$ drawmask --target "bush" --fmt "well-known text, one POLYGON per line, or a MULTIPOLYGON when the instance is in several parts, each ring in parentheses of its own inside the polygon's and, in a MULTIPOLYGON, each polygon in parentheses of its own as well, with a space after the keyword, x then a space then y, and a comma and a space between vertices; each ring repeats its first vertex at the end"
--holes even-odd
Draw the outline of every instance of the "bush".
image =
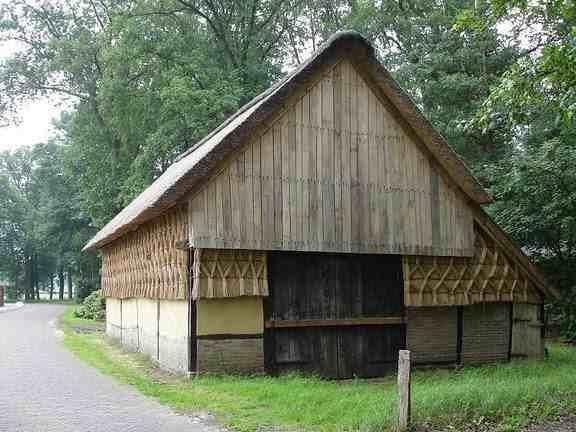
POLYGON ((75 310, 74 315, 79 318, 85 319, 96 320, 105 320, 105 298, 101 296, 100 291, 95 291, 85 298, 81 306, 80 306, 75 310))

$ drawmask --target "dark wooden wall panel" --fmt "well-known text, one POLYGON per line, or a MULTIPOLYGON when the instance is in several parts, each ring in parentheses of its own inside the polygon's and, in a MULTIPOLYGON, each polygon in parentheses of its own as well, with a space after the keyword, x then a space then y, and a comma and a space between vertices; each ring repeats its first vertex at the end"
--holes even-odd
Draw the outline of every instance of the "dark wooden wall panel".
POLYGON ((274 320, 337 319, 365 317, 397 316, 403 313, 403 284, 401 270, 401 257, 390 255, 360 255, 293 253, 270 253, 268 259, 271 291, 272 315, 268 318, 274 320))
POLYGON ((403 310, 401 260, 400 256, 335 254, 320 254, 280 252, 268 254, 270 295, 265 301, 266 319, 270 324, 265 333, 268 369, 280 372, 296 370, 314 373, 329 378, 373 377, 382 375, 395 367, 399 350, 405 347, 405 330, 403 324, 391 324, 375 323, 374 318, 397 317, 402 323, 403 310), (373 318, 371 326, 365 323, 373 318), (316 320, 312 326, 310 320, 316 320))
POLYGON ((301 371, 315 374, 328 378, 345 378, 360 377, 364 378, 382 376, 397 366, 398 350, 404 348, 404 326, 354 326, 352 327, 322 327, 274 329, 274 344, 275 370, 280 373, 290 371, 301 371))

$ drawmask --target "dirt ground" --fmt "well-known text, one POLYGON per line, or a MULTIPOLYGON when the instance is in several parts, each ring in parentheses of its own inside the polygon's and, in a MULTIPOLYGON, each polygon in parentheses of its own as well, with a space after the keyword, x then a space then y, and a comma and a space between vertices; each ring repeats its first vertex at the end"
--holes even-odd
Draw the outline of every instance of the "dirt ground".
MULTIPOLYGON (((565 415, 553 420, 540 423, 531 424, 520 429, 519 432, 576 432, 576 415, 565 415)), ((459 426, 457 427, 453 426, 447 428, 439 429, 432 427, 421 426, 414 429, 413 432, 499 432, 503 430, 502 428, 491 422, 486 420, 482 420, 464 427, 459 426)))
POLYGON ((522 432, 576 432, 576 416, 565 416, 555 421, 541 424, 532 425, 522 429, 522 432))

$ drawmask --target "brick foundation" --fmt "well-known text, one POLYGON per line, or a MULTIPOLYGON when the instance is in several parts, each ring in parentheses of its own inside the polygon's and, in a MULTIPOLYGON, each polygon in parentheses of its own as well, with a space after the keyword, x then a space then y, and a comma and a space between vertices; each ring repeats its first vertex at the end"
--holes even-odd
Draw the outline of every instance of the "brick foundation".
POLYGON ((264 349, 262 336, 257 336, 248 338, 244 337, 232 338, 228 339, 199 337, 197 345, 198 349, 197 356, 199 373, 264 373, 264 349))
POLYGON ((406 337, 407 349, 412 351, 413 359, 414 363, 419 364, 450 363, 457 363, 457 307, 420 307, 418 308, 407 308, 407 315, 406 337))

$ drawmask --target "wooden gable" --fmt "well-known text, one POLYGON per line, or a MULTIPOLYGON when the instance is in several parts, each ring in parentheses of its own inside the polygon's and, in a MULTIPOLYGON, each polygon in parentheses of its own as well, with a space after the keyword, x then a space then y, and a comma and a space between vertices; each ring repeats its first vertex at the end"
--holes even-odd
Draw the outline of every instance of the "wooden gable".
POLYGON ((463 195, 440 171, 437 165, 409 131, 381 93, 371 87, 349 61, 344 60, 320 73, 308 88, 293 96, 275 119, 255 133, 245 146, 221 167, 219 172, 191 195, 189 202, 190 246, 197 248, 316 251, 451 256, 472 256, 474 252, 473 214, 463 195))

